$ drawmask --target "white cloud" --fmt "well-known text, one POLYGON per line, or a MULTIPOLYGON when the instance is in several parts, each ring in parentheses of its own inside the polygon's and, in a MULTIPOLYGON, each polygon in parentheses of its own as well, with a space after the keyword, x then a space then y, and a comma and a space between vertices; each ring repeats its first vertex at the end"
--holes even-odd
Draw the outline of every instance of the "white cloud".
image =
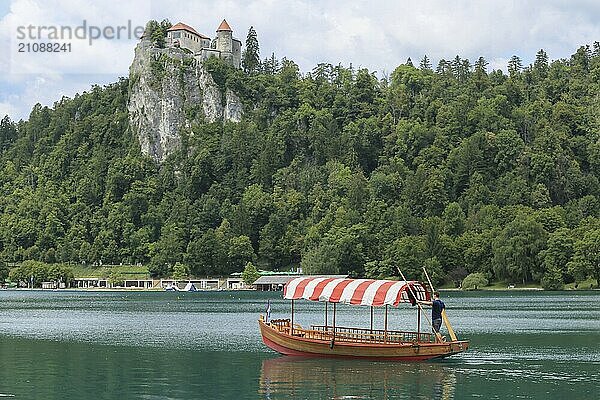
POLYGON ((0 119, 7 115, 11 116, 16 115, 17 111, 17 109, 13 104, 6 102, 0 102, 0 119))
MULTIPOLYGON (((10 58, 9 73, 16 74, 59 73, 63 74, 76 73, 87 73, 92 74, 105 73, 120 74, 127 69, 137 39, 133 36, 127 38, 90 40, 91 35, 99 35, 106 27, 112 32, 120 27, 143 27, 150 16, 150 2, 146 0, 139 0, 124 2, 113 1, 112 7, 106 7, 106 3, 95 2, 88 0, 18 0, 13 2, 10 13, 3 17, 0 23, 2 35, 7 36, 10 43, 10 58), (55 43, 65 45, 61 51, 55 52, 37 51, 35 46, 52 42, 48 38, 49 32, 58 32, 62 36, 55 43)), ((125 36, 134 29, 119 30, 125 36)))
POLYGON ((226 0, 185 1, 177 0, 93 1, 88 0, 13 0, 8 14, 0 18, 0 51, 12 57, 0 57, 0 104, 18 117, 26 117, 37 100, 50 105, 62 95, 71 96, 95 83, 107 83, 127 75, 135 42, 102 40, 91 46, 81 46, 69 57, 53 57, 49 55, 16 59, 9 44, 14 40, 15 24, 25 23, 78 25, 84 19, 97 25, 117 25, 131 20, 142 25, 150 18, 185 22, 211 37, 222 19, 226 18, 234 30, 234 35, 244 41, 249 27, 253 25, 257 31, 263 59, 275 51, 278 58, 286 57, 297 62, 303 71, 309 71, 319 62, 367 67, 372 70, 390 72, 410 56, 416 64, 425 53, 435 63, 441 58, 452 59, 456 54, 473 61, 483 55, 490 63, 490 69, 506 69, 506 61, 514 54, 521 56, 525 66, 531 62, 540 48, 544 48, 551 59, 569 57, 579 46, 600 39, 600 2, 596 0, 544 1, 522 0, 473 1, 461 0, 401 1, 371 0, 367 1, 261 0, 240 1, 226 0))

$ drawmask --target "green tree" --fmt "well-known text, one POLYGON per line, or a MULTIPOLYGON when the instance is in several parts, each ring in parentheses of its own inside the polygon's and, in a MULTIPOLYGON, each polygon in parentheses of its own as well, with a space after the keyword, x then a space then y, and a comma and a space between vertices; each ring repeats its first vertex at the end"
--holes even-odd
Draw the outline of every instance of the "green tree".
POLYGON ((148 37, 156 46, 160 48, 164 48, 166 43, 165 38, 166 40, 167 30, 173 25, 166 19, 159 23, 155 20, 150 20, 147 24, 145 29, 144 36, 148 37))
POLYGON ((230 239, 228 246, 228 251, 227 255, 228 259, 228 267, 226 273, 229 274, 235 272, 241 272, 246 264, 254 260, 256 257, 253 250, 250 239, 246 236, 238 236, 230 239))
POLYGON ((364 252, 364 243, 363 239, 366 228, 362 225, 354 225, 350 227, 335 227, 328 231, 321 240, 318 245, 309 249, 302 259, 301 266, 306 273, 313 274, 350 274, 353 276, 361 276, 364 272, 364 265, 366 260, 364 252))
POLYGON ((461 235, 463 233, 465 226, 465 214, 460 206, 457 202, 453 202, 447 205, 443 214, 445 231, 448 235, 457 236, 461 235))
POLYGON ((503 229, 493 242, 493 263, 494 271, 497 277, 512 280, 519 280, 525 283, 529 281, 539 281, 540 277, 540 266, 538 255, 545 247, 547 234, 542 225, 530 217, 523 215, 519 215, 503 229))
POLYGON ((395 241, 387 250, 386 260, 391 264, 399 268, 408 280, 417 279, 422 275, 422 267, 424 264, 426 258, 425 253, 425 239, 421 236, 406 236, 395 241))
POLYGON ((520 74, 520 73, 522 69, 522 63, 521 59, 517 56, 513 55, 510 59, 508 63, 508 68, 509 74, 511 77, 515 77, 520 74))
POLYGON ((172 277, 174 280, 181 281, 189 279, 190 272, 188 266, 179 262, 177 262, 173 267, 173 272, 172 277))
POLYGON ((573 256, 574 250, 574 240, 569 229, 565 228, 561 228, 551 233, 548 238, 546 249, 540 252, 540 257, 547 275, 546 280, 548 288, 557 288, 558 281, 557 276, 557 272, 560 276, 560 285, 564 282, 569 283, 574 279, 570 275, 567 267, 573 256))
POLYGON ((422 70, 427 71, 432 71, 432 65, 430 59, 426 56, 428 55, 424 55, 419 64, 419 68, 422 70))
POLYGON ((152 275, 158 277, 166 276, 170 274, 176 262, 183 261, 186 243, 185 232, 183 228, 174 224, 167 224, 161 230, 161 234, 160 238, 157 242, 150 245, 151 260, 149 270, 152 275))
POLYGON ((0 122, 0 154, 7 150, 17 138, 17 127, 15 123, 7 115, 2 118, 0 122))
MULTIPOLYGON (((436 257, 432 257, 424 260, 424 266, 434 286, 435 287, 439 285, 444 282, 445 278, 445 274, 442 268, 441 264, 436 257)), ((419 279, 426 280, 426 278, 422 273, 419 279)))
POLYGON ((600 283, 600 229, 595 229, 585 233, 582 239, 575 242, 575 250, 573 260, 568 265, 568 269, 573 275, 579 279, 584 279, 589 276, 596 280, 598 286, 600 283))
POLYGON ((545 290, 560 290, 564 288, 564 283, 562 275, 562 271, 558 268, 554 266, 548 268, 541 279, 540 283, 545 290))
POLYGON ((546 53, 542 48, 536 54, 535 60, 533 66, 533 70, 536 75, 540 78, 546 78, 548 73, 548 57, 546 53))
POLYGON ((466 276, 462 282, 461 287, 464 290, 476 290, 481 289, 489 284, 488 280, 483 273, 472 273, 466 276))
POLYGON ((242 66, 245 72, 250 74, 258 71, 260 67, 259 43, 258 41, 256 32, 251 25, 248 32, 245 44, 245 49, 242 55, 242 66))
POLYGON ((260 276, 260 274, 257 269, 252 262, 248 262, 244 268, 243 272, 242 273, 242 278, 245 284, 248 286, 252 285, 260 276))

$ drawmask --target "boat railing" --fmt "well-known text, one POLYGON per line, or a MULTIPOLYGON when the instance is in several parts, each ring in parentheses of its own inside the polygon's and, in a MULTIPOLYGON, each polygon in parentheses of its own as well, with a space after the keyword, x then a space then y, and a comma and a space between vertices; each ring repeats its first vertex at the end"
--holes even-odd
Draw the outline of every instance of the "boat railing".
POLYGON ((283 332, 284 331, 288 331, 291 325, 291 320, 289 319, 273 319, 271 320, 270 321, 270 325, 274 327, 278 330, 283 332))
POLYGON ((435 342, 435 335, 423 332, 415 332, 375 329, 363 328, 339 327, 335 326, 335 332, 333 326, 312 325, 310 331, 325 334, 331 339, 335 335, 335 341, 346 341, 362 343, 389 343, 393 344, 402 343, 429 342, 435 342))
MULTIPOLYGON (((393 344, 410 343, 435 342, 435 335, 423 332, 414 332, 374 329, 362 328, 335 327, 335 332, 333 326, 312 325, 310 329, 304 329, 299 324, 294 324, 294 336, 297 336, 315 340, 334 340, 340 342, 393 344)), ((270 321, 272 327, 281 332, 289 334, 291 329, 291 319, 275 319, 270 321)))

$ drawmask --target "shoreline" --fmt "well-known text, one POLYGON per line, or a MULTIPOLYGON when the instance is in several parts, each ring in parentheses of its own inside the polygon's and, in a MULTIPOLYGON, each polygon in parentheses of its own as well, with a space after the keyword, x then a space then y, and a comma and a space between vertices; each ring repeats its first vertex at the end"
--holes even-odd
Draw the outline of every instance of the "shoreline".
MULTIPOLYGON (((151 292, 160 293, 164 292, 181 293, 208 292, 263 292, 255 289, 198 289, 195 291, 169 291, 161 289, 127 288, 75 288, 53 289, 31 288, 1 288, 0 291, 28 291, 51 292, 151 292)), ((511 292, 528 292, 533 291, 537 292, 541 291, 552 292, 571 292, 594 291, 600 291, 600 288, 595 288, 577 289, 571 288, 559 290, 546 290, 542 288, 528 287, 524 288, 489 288, 473 290, 463 290, 459 288, 449 288, 437 289, 441 292, 496 292, 500 291, 511 292)), ((281 291, 271 291, 274 292, 283 292, 281 291)))

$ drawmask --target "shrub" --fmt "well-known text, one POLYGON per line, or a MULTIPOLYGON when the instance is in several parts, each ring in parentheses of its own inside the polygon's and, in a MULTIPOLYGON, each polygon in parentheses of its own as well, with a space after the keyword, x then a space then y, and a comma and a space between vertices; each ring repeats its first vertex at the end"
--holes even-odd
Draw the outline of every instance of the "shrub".
POLYGON ((477 290, 483 287, 488 285, 489 282, 483 273, 472 273, 467 276, 464 279, 461 286, 463 290, 477 290))

